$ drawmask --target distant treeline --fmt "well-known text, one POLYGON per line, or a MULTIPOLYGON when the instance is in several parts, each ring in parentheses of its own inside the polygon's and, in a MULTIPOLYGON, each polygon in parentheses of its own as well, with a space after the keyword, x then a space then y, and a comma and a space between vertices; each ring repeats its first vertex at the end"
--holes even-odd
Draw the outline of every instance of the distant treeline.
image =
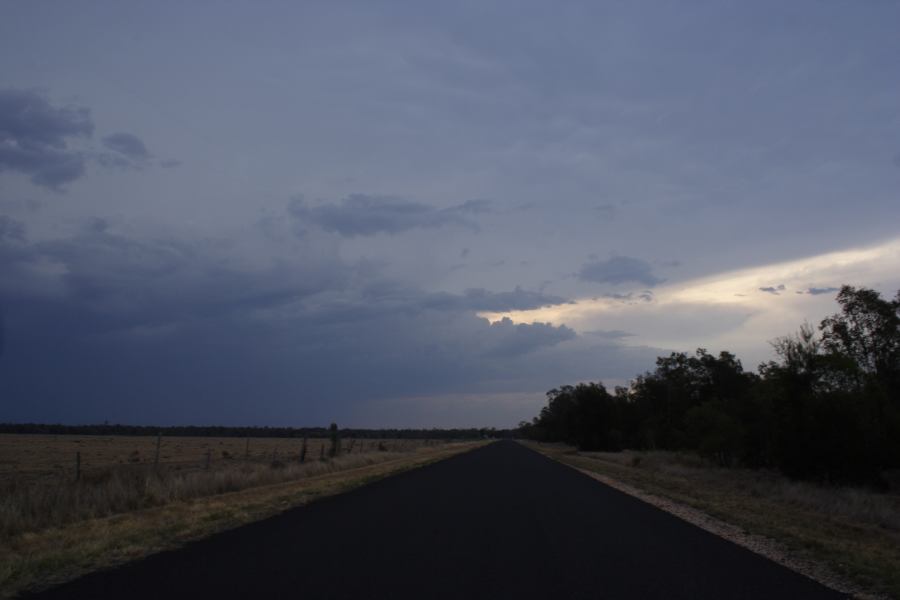
POLYGON ((817 331, 806 324, 797 333, 772 342, 779 359, 760 365, 758 374, 744 371, 740 361, 728 351, 715 356, 700 348, 694 355, 679 352, 657 359, 656 369, 638 376, 628 388, 618 387, 611 393, 600 383, 569 385, 548 392, 548 404, 531 423, 521 422, 517 434, 531 439, 568 442, 583 450, 661 449, 697 451, 722 465, 775 468, 792 477, 837 482, 879 484, 884 470, 900 468, 900 291, 894 301, 883 300, 875 290, 843 286, 837 297, 842 311, 822 321, 817 331))
MULTIPOLYGON (((160 435, 170 437, 185 436, 210 437, 328 438, 330 434, 328 427, 307 427, 303 428, 281 427, 180 426, 147 426, 114 424, 82 425, 46 424, 26 423, 0 423, 0 433, 32 434, 83 435, 117 435, 150 436, 160 435)), ((508 429, 480 428, 458 429, 354 429, 346 428, 340 430, 341 437, 351 438, 380 439, 438 439, 449 440, 462 439, 505 438, 512 437, 513 431, 508 429)))

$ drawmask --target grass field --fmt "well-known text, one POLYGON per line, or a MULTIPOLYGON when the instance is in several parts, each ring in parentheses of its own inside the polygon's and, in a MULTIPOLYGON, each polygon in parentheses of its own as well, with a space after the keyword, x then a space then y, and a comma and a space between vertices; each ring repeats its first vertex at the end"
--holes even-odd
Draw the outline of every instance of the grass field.
MULTIPOLYGON (((0 481, 12 476, 29 477, 53 475, 75 477, 76 453, 80 455, 81 467, 85 473, 118 465, 147 465, 155 462, 157 438, 152 436, 111 436, 0 434, 0 481)), ((178 437, 161 437, 160 442, 159 461, 173 467, 187 468, 205 467, 208 455, 212 464, 238 459, 261 460, 279 459, 283 461, 298 460, 303 441, 297 438, 178 437)), ((380 446, 387 451, 402 451, 438 443, 434 440, 403 440, 341 439, 342 449, 345 453, 363 453, 377 450, 380 446)), ((312 438, 308 441, 307 459, 320 458, 323 447, 327 453, 329 440, 321 438, 312 438)))
POLYGON ((772 471, 718 468, 694 455, 669 452, 578 452, 566 445, 528 443, 529 446, 555 459, 594 475, 599 479, 681 517, 815 578, 861 597, 900 597, 900 495, 896 491, 881 493, 863 489, 827 487, 789 480, 772 471))
POLYGON ((328 458, 328 440, 309 439, 306 461, 300 464, 301 439, 251 438, 249 453, 246 440, 234 438, 162 438, 159 465, 155 464, 156 438, 131 437, 51 436, 0 435, 0 455, 4 465, 0 475, 0 597, 64 581, 90 570, 113 565, 245 523, 405 470, 472 449, 483 442, 441 442, 433 440, 342 440, 342 454, 328 458), (77 482, 74 475, 74 458, 67 467, 65 456, 74 456, 75 448, 81 453, 83 471, 77 482), (320 459, 324 443, 326 459, 320 459))

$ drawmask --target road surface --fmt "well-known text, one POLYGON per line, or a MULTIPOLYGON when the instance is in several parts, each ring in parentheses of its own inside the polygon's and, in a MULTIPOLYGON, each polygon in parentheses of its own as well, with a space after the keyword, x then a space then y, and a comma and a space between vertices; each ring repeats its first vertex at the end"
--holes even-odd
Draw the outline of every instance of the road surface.
POLYGON ((616 599, 835 598, 845 597, 802 576, 613 489, 514 442, 503 441, 330 498, 112 570, 95 573, 33 597, 37 598, 138 599, 206 598, 389 599, 476 598, 616 599))

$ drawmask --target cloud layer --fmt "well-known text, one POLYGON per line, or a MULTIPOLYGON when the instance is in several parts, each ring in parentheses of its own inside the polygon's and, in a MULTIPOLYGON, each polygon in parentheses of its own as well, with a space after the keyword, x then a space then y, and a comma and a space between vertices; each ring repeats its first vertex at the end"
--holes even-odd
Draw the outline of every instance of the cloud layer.
POLYGON ((410 414, 428 424, 429 409, 457 424, 511 424, 534 414, 547 388, 584 379, 621 383, 653 364, 656 353, 702 347, 736 351, 748 367, 772 355, 767 340, 834 311, 834 287, 867 284, 892 295, 900 285, 894 247, 900 210, 897 200, 900 82, 888 57, 900 55, 897 3, 829 4, 808 0, 737 3, 585 3, 556 7, 488 0, 473 6, 382 3, 282 3, 265 10, 246 0, 222 4, 211 21, 208 8, 196 3, 78 3, 9 3, 0 24, 0 301, 5 349, 0 364, 0 420, 209 422, 398 424, 410 414))
POLYGON ((487 210, 486 203, 479 201, 471 201, 447 208, 440 209, 421 203, 390 197, 353 194, 335 203, 322 203, 311 207, 302 199, 295 199, 290 206, 290 213, 301 225, 310 224, 347 237, 375 235, 379 233, 396 234, 419 228, 437 228, 451 226, 477 229, 477 225, 470 217, 474 214, 487 210))
MULTIPOLYGON (((357 403, 374 399, 435 394, 540 390, 557 382, 559 365, 580 343, 575 332, 562 324, 490 322, 475 315, 482 309, 517 310, 562 304, 566 299, 517 288, 510 291, 468 290, 461 294, 431 293, 390 279, 365 264, 350 264, 331 252, 298 261, 295 247, 272 242, 259 228, 243 232, 244 240, 268 243, 268 257, 249 267, 233 249, 214 240, 199 242, 169 236, 128 236, 106 221, 89 221, 65 238, 31 242, 23 223, 7 218, 0 221, 0 267, 6 275, 0 283, 0 304, 9 318, 5 334, 8 353, 0 363, 0 392, 13 398, 30 390, 29 413, 50 417, 64 393, 77 393, 82 399, 64 414, 108 415, 112 420, 160 419, 188 400, 196 407, 191 419, 265 422, 267 413, 243 402, 249 395, 262 394, 296 419, 325 419, 365 412, 357 403), (204 414, 212 397, 229 408, 223 415, 204 414), (66 387, 35 386, 48 371, 66 387), (285 408, 289 397, 297 404, 285 408)), ((303 239, 311 248, 318 241, 303 239)))
MULTIPOLYGON (((88 164, 92 161, 104 167, 142 167, 153 157, 143 142, 135 133, 117 132, 102 137, 102 144, 109 152, 97 151, 91 147, 90 141, 95 129, 90 110, 83 107, 55 106, 41 93, 35 90, 13 89, 0 89, 0 173, 5 170, 26 174, 34 185, 56 191, 85 176, 88 164)), ((168 167, 177 166, 178 161, 162 160, 159 166, 168 167)))
POLYGON ((149 159, 151 156, 142 140, 133 134, 124 132, 117 132, 104 137, 102 141, 105 147, 133 161, 140 162, 149 159))
POLYGON ((616 256, 604 261, 594 260, 583 265, 578 275, 581 280, 598 283, 620 284, 627 283, 639 283, 652 288, 665 280, 653 275, 651 265, 645 261, 635 258, 624 256, 616 256))
POLYGON ((84 108, 51 106, 44 96, 34 90, 1 89, 0 94, 0 170, 14 170, 28 175, 34 184, 56 189, 82 176, 85 171, 85 159, 83 153, 70 149, 70 140, 91 137, 94 128, 89 111, 84 108))

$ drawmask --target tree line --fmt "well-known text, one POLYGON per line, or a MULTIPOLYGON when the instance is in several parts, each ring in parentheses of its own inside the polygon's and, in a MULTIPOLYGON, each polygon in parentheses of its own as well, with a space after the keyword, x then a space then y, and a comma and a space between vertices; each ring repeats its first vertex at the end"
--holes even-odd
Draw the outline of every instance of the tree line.
MULTIPOLYGON (((25 423, 0 423, 0 433, 74 435, 119 435, 181 437, 254 437, 279 438, 330 438, 333 430, 329 427, 208 426, 167 426, 112 424, 100 424, 78 425, 25 423)), ((513 431, 509 429, 483 428, 419 429, 401 428, 368 429, 358 428, 344 428, 340 430, 340 437, 363 439, 441 439, 445 440, 499 438, 512 438, 513 431)))
POLYGON ((900 467, 900 290, 894 300, 885 300, 875 290, 843 286, 837 296, 840 312, 823 320, 817 328, 805 324, 798 332, 772 342, 778 358, 760 365, 757 373, 747 372, 733 354, 723 351, 716 356, 700 348, 692 355, 680 351, 657 359, 656 368, 636 377, 628 387, 616 387, 611 393, 600 382, 568 385, 547 392, 548 403, 531 422, 521 422, 517 434, 534 440, 567 442, 583 450, 659 449, 696 451, 721 465, 776 468, 791 477, 838 483, 880 484, 883 471, 900 467))

